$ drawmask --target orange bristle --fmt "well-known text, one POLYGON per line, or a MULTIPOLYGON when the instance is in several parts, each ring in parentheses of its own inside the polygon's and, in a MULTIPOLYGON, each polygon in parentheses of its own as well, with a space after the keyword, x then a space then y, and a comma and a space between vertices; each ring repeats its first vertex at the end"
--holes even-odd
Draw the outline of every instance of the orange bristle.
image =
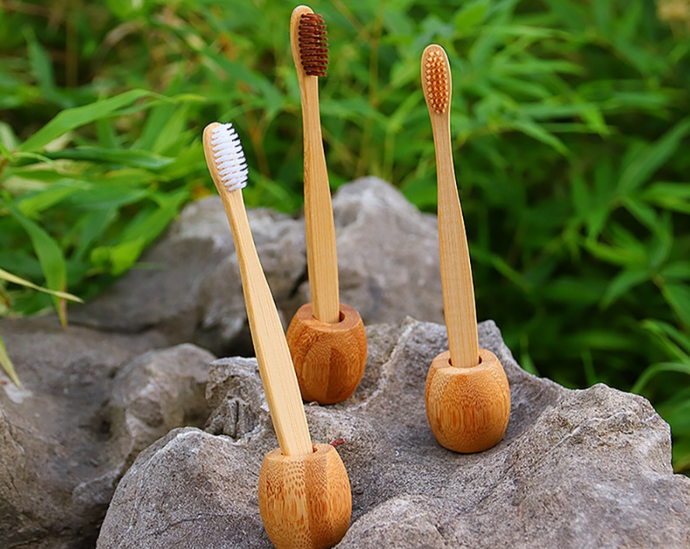
POLYGON ((305 13, 301 15, 299 26, 299 45, 300 57, 303 69, 307 75, 321 77, 326 76, 328 64, 328 47, 326 27, 322 15, 313 13, 305 13))
POLYGON ((424 69, 429 103, 436 113, 441 114, 445 112, 448 105, 448 78, 445 65, 442 54, 436 51, 430 51, 427 58, 424 69))

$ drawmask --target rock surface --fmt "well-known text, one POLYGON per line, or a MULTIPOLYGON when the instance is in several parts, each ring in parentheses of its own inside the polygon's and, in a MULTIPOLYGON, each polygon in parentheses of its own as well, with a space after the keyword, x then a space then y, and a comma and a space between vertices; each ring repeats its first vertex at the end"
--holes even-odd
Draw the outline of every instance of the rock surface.
MULTIPOLYGON (((388 183, 375 177, 366 177, 340 187, 333 197, 334 222, 336 227, 341 301, 355 308, 366 324, 400 322, 408 315, 418 319, 442 323, 443 317, 437 223, 436 217, 422 213, 407 201, 401 192, 388 183)), ((310 300, 306 281, 300 286, 298 296, 299 305, 310 300)))
MULTIPOLYGON (((212 197, 187 205, 165 236, 142 257, 141 268, 132 270, 99 298, 70 310, 71 327, 65 332, 54 317, 0 321, 0 331, 26 389, 19 390, 0 374, 0 451, 0 547, 37 548, 88 547, 93 541, 116 484, 140 450, 175 426, 202 425, 208 410, 201 397, 211 353, 227 356, 252 354, 236 255, 226 216, 218 197, 212 197), (181 345, 190 342, 208 350, 181 345)), ((441 301, 433 218, 415 210, 394 187, 373 177, 343 186, 334 200, 342 273, 343 300, 361 307, 366 321, 395 320, 417 309, 418 315, 440 320, 441 301), (438 287, 420 300, 419 279, 428 288, 438 287), (410 293, 408 300, 394 302, 392 295, 410 293), (381 290, 387 277, 391 280, 388 293, 381 290), (428 255, 421 263, 413 259, 428 255)), ((272 292, 287 322, 306 298, 306 256, 302 220, 263 209, 248 211, 253 234, 272 292)), ((246 403, 262 397, 260 385, 253 394, 215 406, 214 428, 224 433, 240 432, 266 422, 265 411, 248 415, 246 403)))
POLYGON ((0 548, 63 549, 94 546, 100 524, 118 481, 139 451, 174 427, 193 424, 202 425, 207 415, 204 393, 209 364, 215 357, 204 350, 188 345, 140 354, 165 344, 165 337, 155 333, 136 335, 107 334, 79 326, 62 330, 56 318, 24 318, 16 322, 0 320, 0 331, 24 383, 24 389, 18 389, 5 378, 0 378, 0 548))
MULTIPOLYGON (((163 239, 147 251, 140 262, 149 268, 134 268, 102 295, 83 306, 75 309, 71 316, 72 323, 107 331, 138 333, 154 328, 166 336, 170 345, 189 341, 218 354, 225 354, 229 348, 249 352, 251 344, 247 340, 246 315, 237 258, 228 222, 219 197, 214 196, 187 205, 163 239)), ((256 246, 275 299, 279 303, 288 299, 304 273, 306 252, 300 223, 286 215, 263 209, 248 210, 248 215, 256 246)))
MULTIPOLYGON (((141 258, 146 269, 131 271, 101 297, 71 313, 72 326, 64 331, 54 317, 0 320, 0 331, 25 387, 19 390, 0 374, 0 549, 92 549, 116 486, 120 482, 102 531, 98 547, 271 547, 258 515, 256 488, 262 456, 277 446, 254 358, 222 359, 208 366, 215 356, 251 356, 245 310, 232 238, 219 198, 209 198, 187 206, 162 240, 141 258)), ((353 493, 353 524, 340 547, 621 547, 688 547, 689 479, 671 474, 669 429, 644 399, 599 386, 583 391, 569 391, 525 374, 514 362, 494 326, 483 324, 480 340, 504 362, 513 390, 511 423, 502 444, 480 455, 456 456, 437 445, 427 425, 423 407, 423 385, 429 363, 446 344, 443 326, 403 318, 443 321, 435 218, 413 209, 396 189, 376 178, 366 178, 341 187, 333 199, 340 263, 341 300, 357 308, 369 327, 369 361, 360 387, 347 402, 331 407, 306 406, 314 442, 345 441, 337 447, 349 472, 353 493)), ((308 297, 303 221, 265 210, 250 210, 249 216, 262 263, 285 321, 308 297)))
MULTIPOLYGON (((167 336, 169 343, 192 342, 220 356, 247 355, 252 353, 236 255, 228 222, 219 197, 213 196, 188 205, 163 239, 144 255, 142 262, 147 268, 132 270, 101 296, 71 313, 72 323, 109 331, 137 333, 154 328, 167 336)), ((367 177, 342 186, 332 199, 338 249, 341 301, 356 308, 366 324, 382 322, 399 322, 408 315, 423 320, 443 322, 436 217, 420 213, 394 186, 374 177, 367 177)), ((297 309, 309 299, 303 219, 296 220, 286 215, 263 209, 247 211, 255 243, 275 301, 287 324, 297 309)))
MULTIPOLYGON (((645 399, 600 385, 576 392, 527 374, 517 366, 493 322, 480 325, 480 344, 496 353, 505 368, 513 391, 511 421, 503 441, 483 454, 454 455, 437 444, 426 422, 423 395, 426 372, 433 357, 448 346, 443 326, 408 319, 401 324, 369 327, 370 357, 364 381, 350 400, 332 407, 306 406, 307 416, 314 442, 344 441, 337 448, 349 473, 353 494, 353 523, 339 548, 555 547, 578 548, 651 547, 682 548, 690 546, 690 479, 672 473, 669 428, 645 399)), ((214 548, 271 547, 260 521, 256 491, 258 474, 264 454, 277 446, 261 391, 256 362, 250 359, 221 359, 212 365, 206 397, 212 409, 207 432, 191 428, 173 431, 140 454, 119 485, 101 529, 98 548, 156 548, 179 546, 214 548)))

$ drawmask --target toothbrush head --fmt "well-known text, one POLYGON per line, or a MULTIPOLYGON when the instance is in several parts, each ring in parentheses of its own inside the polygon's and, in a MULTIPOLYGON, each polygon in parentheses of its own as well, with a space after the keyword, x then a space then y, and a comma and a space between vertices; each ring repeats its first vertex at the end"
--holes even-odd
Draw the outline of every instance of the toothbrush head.
POLYGON ((429 110, 434 112, 440 115, 445 113, 450 105, 451 85, 450 69, 448 59, 446 54, 442 47, 437 45, 429 45, 424 51, 422 58, 422 79, 424 94, 429 110))
POLYGON ((219 191, 221 190, 220 184, 229 192, 241 189, 247 185, 248 169, 241 143, 237 134, 231 123, 222 124, 212 123, 207 126, 204 131, 204 152, 209 170, 219 191))
POLYGON ((326 26, 322 15, 314 13, 302 13, 299 22, 299 30, 298 28, 300 58, 303 69, 308 76, 318 76, 322 77, 326 76, 328 64, 328 46, 326 26))

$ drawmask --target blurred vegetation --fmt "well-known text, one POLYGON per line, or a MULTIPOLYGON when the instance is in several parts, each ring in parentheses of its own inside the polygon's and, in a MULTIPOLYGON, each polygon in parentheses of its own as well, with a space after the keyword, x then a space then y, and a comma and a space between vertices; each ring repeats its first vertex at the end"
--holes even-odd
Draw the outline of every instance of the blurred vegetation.
MULTIPOLYGON (((332 187, 369 173, 395 183, 422 210, 435 210, 435 166, 431 129, 419 82, 419 60, 424 46, 435 41, 447 49, 453 70, 452 132, 455 137, 456 168, 471 245, 479 318, 495 318, 522 367, 572 388, 601 382, 647 396, 673 429, 675 470, 690 471, 690 153, 690 0, 378 0, 355 2, 316 0, 310 4, 328 23, 331 58, 328 77, 321 80, 322 120, 332 187)), ((0 11, 0 315, 32 315, 54 306, 66 320, 65 291, 88 300, 138 262, 139 255, 166 227, 186 203, 213 191, 201 151, 200 132, 210 120, 233 121, 243 138, 253 176, 244 196, 249 205, 295 212, 301 205, 302 152, 299 95, 289 47, 288 21, 295 4, 280 0, 211 1, 197 0, 2 1, 0 11)), ((10 367, 0 339, 0 362, 10 367)))

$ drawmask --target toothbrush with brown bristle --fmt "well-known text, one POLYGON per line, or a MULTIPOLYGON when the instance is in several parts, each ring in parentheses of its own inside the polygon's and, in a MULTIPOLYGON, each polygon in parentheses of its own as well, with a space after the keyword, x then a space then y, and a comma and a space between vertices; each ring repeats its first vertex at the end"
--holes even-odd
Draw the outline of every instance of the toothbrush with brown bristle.
POLYGON ((450 131, 451 73, 447 55, 440 45, 430 45, 423 52, 421 64, 423 90, 431 120, 436 154, 438 197, 438 214, 440 261, 445 319, 450 350, 434 358, 427 378, 425 394, 427 415, 431 427, 441 445, 459 452, 477 452, 491 447, 500 441, 506 429, 510 412, 510 390, 503 368, 493 353, 478 346, 477 322, 469 251, 454 170, 450 131))
POLYGON ((325 549, 338 543, 349 527, 351 511, 351 496, 348 475, 334 447, 328 444, 312 444, 296 377, 280 319, 254 245, 241 192, 247 181, 248 169, 239 139, 231 124, 212 123, 205 128, 203 135, 204 152, 209 171, 220 195, 230 224, 238 258, 247 313, 261 378, 279 447, 265 456, 259 476, 259 507, 266 531, 277 548, 325 549))
POLYGON ((292 13, 290 25, 291 48, 298 76, 302 106, 304 153, 304 180, 305 224, 309 283, 314 317, 321 322, 332 324, 340 321, 337 258, 334 225, 329 182, 322 137, 319 107, 318 77, 326 76, 328 61, 328 50, 326 27, 320 14, 315 14, 308 6, 298 6, 292 13))
POLYGON ((318 78, 326 75, 328 60, 328 48, 324 18, 306 6, 299 6, 293 10, 290 22, 291 49, 298 76, 301 97, 304 139, 304 199, 307 263, 311 302, 302 306, 293 317, 287 332, 287 337, 303 399, 328 404, 343 401, 355 391, 362 377, 366 363, 367 351, 366 335, 362 319, 355 309, 339 302, 339 287, 335 232, 329 182, 322 139, 318 92, 318 78))
POLYGON ((462 368, 474 367, 477 363, 478 335, 471 267, 467 240, 454 170, 450 131, 450 101, 452 84, 449 64, 444 50, 440 46, 432 45, 426 48, 422 58, 422 84, 431 120, 436 154, 438 197, 439 239, 444 308, 450 351, 454 366, 462 368))

